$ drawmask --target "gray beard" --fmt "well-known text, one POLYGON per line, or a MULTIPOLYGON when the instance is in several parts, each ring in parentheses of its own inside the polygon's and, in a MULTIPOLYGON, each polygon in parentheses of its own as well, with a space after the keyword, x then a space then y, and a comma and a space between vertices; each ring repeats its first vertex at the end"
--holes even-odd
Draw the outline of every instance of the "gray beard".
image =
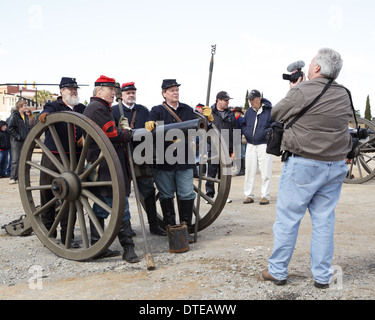
POLYGON ((79 102, 79 98, 78 96, 76 97, 67 96, 65 98, 64 96, 64 100, 68 103, 67 104, 71 106, 76 106, 79 102))
POLYGON ((129 106, 131 106, 137 102, 134 100, 135 101, 131 100, 125 100, 124 102, 129 106))

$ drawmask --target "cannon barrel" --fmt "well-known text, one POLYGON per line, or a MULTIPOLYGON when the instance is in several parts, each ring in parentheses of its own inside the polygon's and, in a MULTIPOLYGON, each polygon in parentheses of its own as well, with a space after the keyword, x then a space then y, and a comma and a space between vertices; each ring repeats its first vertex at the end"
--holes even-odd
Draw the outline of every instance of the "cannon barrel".
MULTIPOLYGON (((193 129, 197 130, 202 129, 206 130, 207 126, 206 122, 202 119, 195 119, 193 120, 192 120, 163 125, 157 125, 153 131, 152 132, 153 135, 156 135, 160 133, 166 133, 170 130, 177 129, 182 131, 186 134, 188 130, 193 129)), ((139 141, 141 137, 145 136, 145 135, 149 134, 149 130, 148 132, 145 128, 139 128, 141 129, 137 129, 133 130, 133 140, 135 141, 139 141)))

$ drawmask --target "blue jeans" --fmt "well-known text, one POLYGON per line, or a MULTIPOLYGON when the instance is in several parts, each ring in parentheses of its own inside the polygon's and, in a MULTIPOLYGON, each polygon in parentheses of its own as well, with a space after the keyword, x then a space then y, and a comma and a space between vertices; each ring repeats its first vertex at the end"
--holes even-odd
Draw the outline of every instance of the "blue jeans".
POLYGON ((343 182, 347 172, 345 161, 329 162, 319 161, 291 156, 284 165, 280 179, 277 202, 276 220, 273 227, 274 237, 274 245, 273 252, 269 260, 269 274, 279 280, 285 280, 289 274, 287 269, 295 247, 300 223, 307 209, 310 213, 313 228, 310 251, 311 263, 311 271, 316 282, 323 284, 329 284, 332 275, 331 264, 334 251, 334 240, 335 208, 339 200, 343 182))
MULTIPOLYGON (((93 206, 93 210, 96 216, 104 219, 108 218, 109 214, 108 212, 95 203, 93 206)), ((122 221, 129 221, 130 219, 129 203, 127 198, 126 196, 125 207, 124 216, 122 221)), ((98 196, 99 199, 106 203, 106 204, 112 208, 112 205, 113 201, 112 197, 98 196)))
POLYGON ((8 150, 3 150, 5 151, 0 151, 0 177, 5 177, 7 176, 8 158, 8 150))
POLYGON ((176 169, 171 171, 161 170, 153 170, 153 174, 156 186, 159 191, 160 201, 168 199, 173 199, 175 196, 175 192, 177 193, 179 200, 191 200, 195 199, 195 195, 193 183, 194 181, 193 173, 193 169, 188 169, 182 170, 176 169))

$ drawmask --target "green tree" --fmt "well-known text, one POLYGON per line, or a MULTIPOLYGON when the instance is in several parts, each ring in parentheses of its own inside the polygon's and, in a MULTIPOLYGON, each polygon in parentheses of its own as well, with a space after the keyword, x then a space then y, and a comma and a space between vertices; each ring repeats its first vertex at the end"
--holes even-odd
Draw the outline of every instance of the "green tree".
POLYGON ((365 119, 369 120, 370 122, 372 119, 371 111, 370 100, 369 96, 368 94, 366 104, 365 115, 365 119))
POLYGON ((249 92, 247 89, 246 95, 244 107, 244 111, 245 110, 249 109, 250 106, 248 98, 249 94, 249 92))
POLYGON ((53 100, 53 96, 49 91, 43 90, 37 91, 37 94, 34 96, 33 101, 36 101, 36 97, 37 98, 37 102, 38 106, 43 106, 45 105, 47 101, 53 100))

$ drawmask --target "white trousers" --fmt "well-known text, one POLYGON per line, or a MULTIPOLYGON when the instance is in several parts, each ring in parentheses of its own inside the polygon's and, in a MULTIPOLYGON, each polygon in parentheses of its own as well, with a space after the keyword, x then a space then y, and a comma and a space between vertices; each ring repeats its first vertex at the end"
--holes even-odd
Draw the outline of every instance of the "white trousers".
POLYGON ((250 197, 254 199, 254 185, 257 172, 258 168, 259 168, 261 175, 262 180, 261 193, 261 198, 266 198, 264 199, 270 200, 270 188, 272 176, 272 169, 273 159, 272 155, 266 153, 266 144, 256 145, 251 144, 247 144, 246 155, 244 193, 246 197, 250 197))

